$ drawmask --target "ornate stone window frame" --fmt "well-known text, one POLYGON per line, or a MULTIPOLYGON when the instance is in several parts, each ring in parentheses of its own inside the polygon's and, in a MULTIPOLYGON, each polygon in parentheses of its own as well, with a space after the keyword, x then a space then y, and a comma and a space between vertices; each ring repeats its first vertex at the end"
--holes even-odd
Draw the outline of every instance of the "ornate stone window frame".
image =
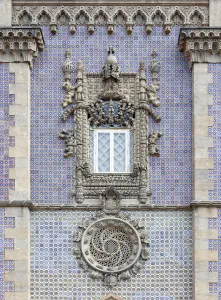
POLYGON ((82 203, 87 206, 100 207, 105 190, 112 186, 120 196, 122 205, 138 207, 143 204, 148 205, 150 202, 151 191, 149 190, 148 173, 148 154, 159 156, 159 150, 156 145, 157 141, 162 134, 158 132, 148 133, 148 114, 157 122, 160 122, 160 118, 151 105, 156 107, 160 105, 158 94, 159 86, 158 75, 160 68, 156 53, 152 53, 152 59, 150 70, 152 77, 152 84, 147 86, 146 80, 145 67, 141 61, 138 73, 121 73, 112 47, 110 47, 108 57, 101 73, 85 73, 81 62, 77 62, 76 75, 76 85, 72 87, 71 78, 72 69, 73 70, 69 51, 66 52, 66 59, 63 68, 65 80, 63 87, 66 91, 66 95, 63 103, 64 111, 62 116, 63 122, 72 114, 74 121, 74 129, 64 130, 60 133, 60 138, 64 140, 66 147, 64 153, 64 157, 74 156, 75 160, 75 171, 74 178, 75 186, 72 192, 73 201, 77 203, 82 203), (133 173, 110 173, 106 174, 98 173, 92 173, 90 169, 90 126, 94 126, 98 127, 107 124, 115 125, 115 123, 123 128, 133 128, 133 173), (116 116, 111 108, 113 100, 118 102, 118 111, 116 116), (107 114, 104 113, 104 103, 109 103, 109 109, 107 114))

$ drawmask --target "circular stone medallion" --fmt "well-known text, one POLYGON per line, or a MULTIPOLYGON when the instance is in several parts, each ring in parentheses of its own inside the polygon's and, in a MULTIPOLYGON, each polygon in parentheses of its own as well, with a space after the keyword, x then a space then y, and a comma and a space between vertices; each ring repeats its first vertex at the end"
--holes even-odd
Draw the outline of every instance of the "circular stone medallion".
POLYGON ((96 221, 87 228, 84 233, 81 240, 81 245, 82 253, 85 259, 90 266, 99 271, 107 273, 119 273, 126 270, 136 263, 136 262, 140 256, 141 248, 141 243, 139 235, 136 230, 132 225, 125 221, 117 218, 111 217, 107 217, 96 221))

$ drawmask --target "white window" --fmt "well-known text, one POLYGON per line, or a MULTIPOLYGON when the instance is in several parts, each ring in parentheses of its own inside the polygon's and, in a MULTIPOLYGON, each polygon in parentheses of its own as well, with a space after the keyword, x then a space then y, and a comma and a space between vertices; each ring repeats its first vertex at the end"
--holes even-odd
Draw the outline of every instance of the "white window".
POLYGON ((95 129, 91 131, 90 154, 91 162, 91 166, 92 172, 99 173, 127 173, 131 172, 132 160, 133 153, 132 150, 133 141, 132 138, 132 131, 128 129, 95 129))

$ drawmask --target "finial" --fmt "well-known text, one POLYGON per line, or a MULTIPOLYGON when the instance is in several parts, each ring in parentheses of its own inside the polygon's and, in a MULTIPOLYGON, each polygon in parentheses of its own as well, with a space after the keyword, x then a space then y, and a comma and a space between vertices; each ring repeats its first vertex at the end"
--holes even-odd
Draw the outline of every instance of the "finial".
POLYGON ((110 64, 114 65, 117 64, 117 60, 115 54, 115 50, 114 48, 110 46, 108 50, 108 54, 107 61, 105 61, 109 64, 110 64))
POLYGON ((63 72, 65 75, 65 79, 70 80, 71 78, 71 73, 73 68, 72 67, 72 63, 70 59, 71 55, 70 51, 68 48, 65 53, 65 59, 66 57, 62 70, 63 68, 63 72))
POLYGON ((139 64, 139 69, 141 70, 145 70, 145 65, 143 61, 142 60, 139 64))
POLYGON ((65 53, 65 58, 67 59, 71 57, 71 53, 69 49, 67 49, 65 53))
POLYGON ((152 57, 150 68, 150 70, 152 74, 155 73, 159 73, 160 69, 160 64, 157 58, 158 56, 157 52, 154 49, 151 55, 152 57))
POLYGON ((108 56, 105 64, 103 68, 103 76, 104 80, 107 79, 112 78, 116 81, 119 81, 120 68, 117 63, 117 59, 115 55, 115 50, 111 45, 108 49, 108 56))

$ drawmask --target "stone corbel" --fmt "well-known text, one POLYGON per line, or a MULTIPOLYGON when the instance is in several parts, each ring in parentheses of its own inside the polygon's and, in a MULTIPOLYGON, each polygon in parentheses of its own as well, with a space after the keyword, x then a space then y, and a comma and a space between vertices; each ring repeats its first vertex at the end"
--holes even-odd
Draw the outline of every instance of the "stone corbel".
POLYGON ((221 28, 215 28, 203 27, 201 28, 181 28, 179 38, 179 50, 183 52, 185 56, 188 60, 190 68, 191 68, 193 63, 221 63, 221 28))
POLYGON ((44 47, 44 41, 42 32, 40 28, 32 27, 5 27, 0 29, 0 62, 27 62, 30 66, 31 70, 33 65, 33 59, 38 56, 39 50, 42 50, 44 47))

